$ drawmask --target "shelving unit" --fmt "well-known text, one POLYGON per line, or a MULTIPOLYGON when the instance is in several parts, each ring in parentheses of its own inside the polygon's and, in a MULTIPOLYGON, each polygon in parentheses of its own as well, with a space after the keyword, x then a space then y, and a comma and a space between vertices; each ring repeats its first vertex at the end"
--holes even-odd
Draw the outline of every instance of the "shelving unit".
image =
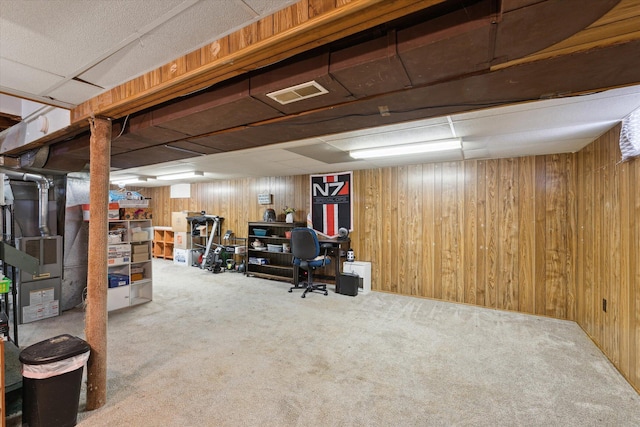
POLYGON ((152 301, 152 265, 151 261, 153 228, 150 220, 120 220, 118 221, 109 221, 108 270, 109 278, 107 300, 107 310, 111 311, 152 301))
POLYGON ((170 227, 160 227, 156 226, 158 227, 154 227, 153 248, 153 257, 158 258, 173 259, 174 239, 174 230, 170 227))
POLYGON ((283 222, 248 222, 247 255, 247 261, 245 274, 260 277, 278 280, 289 281, 294 282, 293 257, 291 253, 269 251, 268 249, 260 250, 255 249, 252 244, 256 239, 262 242, 268 248, 269 244, 275 245, 290 244, 290 239, 284 235, 286 232, 291 230, 296 227, 301 227, 305 225, 300 222, 289 223, 283 222), (263 229, 267 230, 266 236, 259 236, 255 234, 254 229, 263 229))

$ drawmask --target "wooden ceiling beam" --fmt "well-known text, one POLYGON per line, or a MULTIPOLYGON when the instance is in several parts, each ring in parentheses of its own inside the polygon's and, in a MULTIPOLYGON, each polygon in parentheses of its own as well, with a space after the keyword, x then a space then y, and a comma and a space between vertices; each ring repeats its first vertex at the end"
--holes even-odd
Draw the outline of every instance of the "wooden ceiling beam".
POLYGON ((71 111, 71 124, 84 121, 91 116, 104 116, 116 119, 154 106, 177 97, 202 89, 244 73, 279 61, 322 45, 444 2, 445 0, 344 0, 337 1, 315 0, 302 0, 287 8, 176 60, 144 75, 116 87, 78 106, 71 111))
POLYGON ((623 0, 601 18, 588 27, 572 36, 554 45, 528 56, 493 66, 491 70, 493 71, 531 62, 550 59, 558 56, 569 55, 597 48, 616 44, 629 42, 640 39, 640 0, 623 0))

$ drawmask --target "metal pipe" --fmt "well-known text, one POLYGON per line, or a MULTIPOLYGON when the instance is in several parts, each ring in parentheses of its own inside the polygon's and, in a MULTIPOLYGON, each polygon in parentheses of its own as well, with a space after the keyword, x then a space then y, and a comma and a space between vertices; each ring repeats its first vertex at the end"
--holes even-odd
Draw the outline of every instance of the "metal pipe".
POLYGON ((38 224, 41 236, 46 237, 50 235, 48 224, 48 193, 51 183, 47 178, 41 175, 30 173, 20 172, 13 170, 0 167, 0 173, 3 173, 11 178, 27 181, 36 182, 39 192, 39 207, 38 224))

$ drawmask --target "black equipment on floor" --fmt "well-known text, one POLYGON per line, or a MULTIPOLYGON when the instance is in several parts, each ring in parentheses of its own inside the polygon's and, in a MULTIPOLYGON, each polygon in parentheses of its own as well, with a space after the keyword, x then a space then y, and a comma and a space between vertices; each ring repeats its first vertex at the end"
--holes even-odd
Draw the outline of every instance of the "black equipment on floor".
POLYGON ((349 273, 342 273, 340 276, 340 284, 339 293, 343 295, 353 296, 357 296, 359 287, 362 282, 362 278, 360 278, 357 274, 349 273))
POLYGON ((291 230, 291 251, 293 255, 293 264, 308 271, 307 282, 301 286, 294 286, 289 289, 289 292, 297 288, 306 287, 301 297, 304 298, 308 292, 318 291, 328 295, 326 284, 313 284, 313 271, 318 268, 328 265, 331 261, 327 254, 330 244, 323 244, 324 254, 321 256, 321 248, 316 233, 313 229, 304 227, 297 227, 291 230))

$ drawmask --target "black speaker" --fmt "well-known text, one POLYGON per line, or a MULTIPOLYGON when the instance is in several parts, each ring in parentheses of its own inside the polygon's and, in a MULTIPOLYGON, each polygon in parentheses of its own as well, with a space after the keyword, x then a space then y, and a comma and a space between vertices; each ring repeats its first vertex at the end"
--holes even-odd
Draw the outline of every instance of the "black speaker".
POLYGON ((362 281, 362 278, 355 274, 351 273, 342 273, 340 276, 340 284, 338 292, 343 295, 353 296, 357 296, 359 287, 362 281))

